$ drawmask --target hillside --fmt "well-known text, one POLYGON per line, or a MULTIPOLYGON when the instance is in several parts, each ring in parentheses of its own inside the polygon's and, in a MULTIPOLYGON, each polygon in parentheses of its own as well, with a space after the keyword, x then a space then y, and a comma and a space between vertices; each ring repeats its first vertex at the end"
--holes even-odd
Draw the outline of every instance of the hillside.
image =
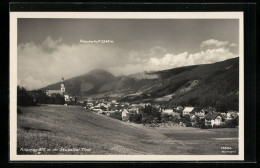
MULTIPOLYGON (((65 81, 66 91, 71 95, 81 95, 97 97, 97 96, 102 97, 106 96, 111 97, 119 97, 123 101, 137 101, 147 99, 145 100, 154 101, 159 100, 167 101, 171 99, 172 103, 179 103, 185 105, 191 104, 192 105, 199 105, 202 103, 208 105, 216 106, 218 100, 225 101, 221 99, 226 96, 234 102, 238 101, 236 97, 237 97, 239 82, 239 57, 216 63, 183 67, 176 68, 162 71, 137 73, 132 75, 116 77, 110 73, 103 70, 95 70, 88 73, 65 81), (208 98, 210 100, 207 104, 208 98)), ((59 89, 61 83, 57 83, 43 88, 43 90, 50 89, 59 89)), ((233 105, 235 110, 236 105, 233 105)))

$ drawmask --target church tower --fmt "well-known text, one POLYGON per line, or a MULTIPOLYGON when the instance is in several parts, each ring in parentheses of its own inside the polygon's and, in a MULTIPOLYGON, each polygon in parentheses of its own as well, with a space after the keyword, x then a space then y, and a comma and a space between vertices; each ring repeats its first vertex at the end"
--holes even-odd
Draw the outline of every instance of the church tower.
POLYGON ((62 76, 61 90, 61 93, 64 95, 65 90, 65 86, 64 79, 62 76))

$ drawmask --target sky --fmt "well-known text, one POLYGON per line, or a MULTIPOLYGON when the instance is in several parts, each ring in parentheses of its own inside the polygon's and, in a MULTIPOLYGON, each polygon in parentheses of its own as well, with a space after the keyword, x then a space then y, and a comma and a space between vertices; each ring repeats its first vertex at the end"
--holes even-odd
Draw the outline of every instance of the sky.
POLYGON ((60 81, 62 76, 67 79, 84 74, 95 69, 104 69, 116 76, 123 75, 128 75, 145 71, 155 71, 169 69, 184 66, 213 63, 236 57, 238 57, 239 35, 239 22, 235 19, 35 19, 23 18, 18 20, 18 49, 17 53, 18 61, 18 85, 22 86, 29 90, 41 88, 53 83, 60 81), (88 43, 94 40, 110 40, 106 44, 99 41, 95 43, 88 43))

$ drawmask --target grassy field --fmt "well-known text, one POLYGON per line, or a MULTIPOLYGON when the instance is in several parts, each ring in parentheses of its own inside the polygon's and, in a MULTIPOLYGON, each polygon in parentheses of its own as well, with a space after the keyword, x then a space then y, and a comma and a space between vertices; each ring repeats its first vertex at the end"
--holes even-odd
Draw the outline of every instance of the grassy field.
POLYGON ((18 129, 17 133, 18 139, 17 153, 20 154, 74 154, 97 155, 118 154, 141 155, 145 154, 168 155, 185 155, 194 154, 198 155, 209 154, 237 154, 238 150, 238 128, 212 129, 203 130, 196 128, 185 127, 151 128, 136 124, 123 122, 118 120, 90 112, 83 108, 75 106, 43 105, 35 107, 21 107, 22 114, 18 114, 18 129), (221 153, 224 151, 234 151, 231 153, 221 153), (228 147, 228 149, 221 149, 222 148, 228 147))

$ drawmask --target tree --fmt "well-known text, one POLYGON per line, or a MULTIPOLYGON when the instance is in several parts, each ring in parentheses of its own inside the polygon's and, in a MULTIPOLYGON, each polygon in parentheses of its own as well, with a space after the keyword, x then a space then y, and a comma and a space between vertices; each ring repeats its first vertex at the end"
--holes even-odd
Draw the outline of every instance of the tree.
POLYGON ((146 105, 142 110, 141 108, 141 112, 146 114, 146 116, 151 116, 161 118, 161 113, 160 113, 158 108, 153 107, 150 105, 146 105))
POLYGON ((22 106, 32 106, 37 105, 37 101, 33 98, 33 96, 28 93, 25 88, 18 86, 17 89, 17 105, 22 106))
POLYGON ((61 95, 57 93, 53 94, 52 94, 49 101, 50 104, 64 104, 65 102, 64 96, 61 95))
POLYGON ((184 117, 186 121, 190 121, 190 115, 185 115, 184 117))

